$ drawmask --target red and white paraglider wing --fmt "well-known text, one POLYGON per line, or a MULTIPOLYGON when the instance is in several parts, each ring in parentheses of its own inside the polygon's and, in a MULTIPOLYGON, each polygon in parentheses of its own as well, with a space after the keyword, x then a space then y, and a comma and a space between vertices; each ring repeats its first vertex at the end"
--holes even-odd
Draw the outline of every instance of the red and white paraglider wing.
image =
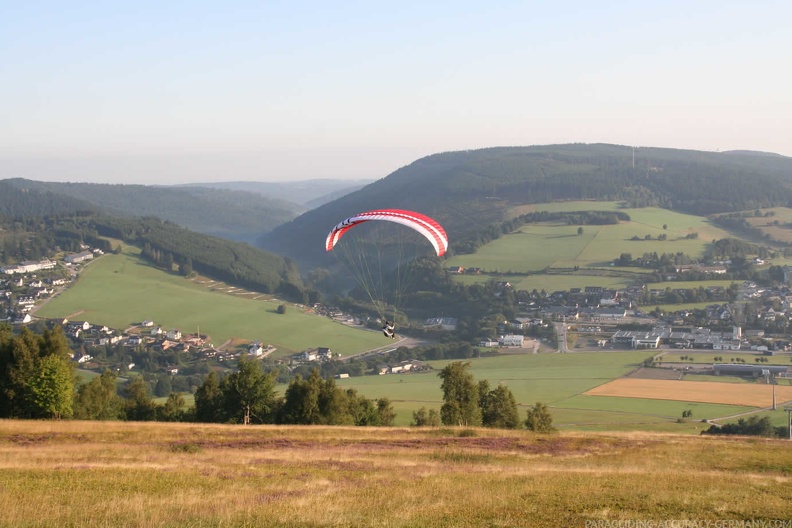
POLYGON ((326 239, 326 250, 330 252, 346 231, 359 224, 368 221, 377 220, 395 222, 411 228, 420 233, 427 238, 434 248, 437 256, 443 256, 448 248, 448 238, 442 226, 430 217, 415 212, 395 209, 387 209, 364 212, 346 219, 333 228, 326 239))

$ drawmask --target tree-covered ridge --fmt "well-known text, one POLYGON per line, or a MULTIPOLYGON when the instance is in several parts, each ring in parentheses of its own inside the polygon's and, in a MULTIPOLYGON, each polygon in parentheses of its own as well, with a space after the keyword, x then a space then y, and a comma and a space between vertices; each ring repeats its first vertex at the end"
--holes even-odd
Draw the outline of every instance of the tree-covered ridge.
POLYGON ((143 249, 143 255, 155 264, 169 271, 178 266, 183 271, 190 270, 233 285, 265 293, 277 293, 297 301, 303 301, 303 288, 299 271, 293 262, 249 245, 195 232, 157 218, 131 218, 113 217, 94 213, 76 214, 42 217, 29 217, 13 221, 0 219, 1 232, 0 255, 5 263, 34 260, 50 256, 59 251, 78 251, 83 243, 106 252, 115 249, 107 238, 119 239, 143 249))
POLYGON ((348 216, 375 208, 399 208, 419 211, 436 219, 446 228, 453 250, 455 242, 466 238, 472 231, 506 220, 508 210, 515 205, 565 200, 619 200, 631 207, 656 206, 698 215, 782 205, 792 202, 792 159, 780 156, 769 156, 621 146, 572 144, 536 147, 506 147, 437 154, 423 158, 356 192, 306 213, 261 238, 261 246, 292 257, 310 267, 330 264, 323 250, 323 243, 329 229, 348 216))
POLYGON ((54 193, 41 189, 32 189, 20 188, 13 184, 11 180, 0 180, 0 221, 16 220, 27 217, 38 217, 83 211, 96 211, 97 207, 84 200, 54 193))
POLYGON ((96 217, 92 224, 100 235, 117 238, 151 251, 143 253, 150 258, 154 251, 169 256, 173 264, 189 264, 194 271, 238 286, 266 293, 282 293, 293 299, 302 300, 302 287, 299 271, 293 262, 243 243, 235 242, 194 232, 169 222, 164 222, 156 218, 128 219, 116 217, 96 217))
MULTIPOLYGON (((61 204, 61 209, 53 207, 38 214, 52 214, 79 209, 93 209, 121 215, 139 217, 151 216, 172 222, 195 231, 234 240, 251 242, 274 227, 290 220, 305 210, 304 206, 278 199, 271 199, 259 194, 228 189, 200 187, 159 187, 139 185, 43 182, 20 179, 0 181, 4 188, 13 189, 16 193, 27 192, 50 197, 52 201, 61 204)), ((43 206, 39 205, 27 213, 22 209, 19 214, 36 214, 43 206)), ((0 198, 0 212, 3 204, 6 200, 0 198)))

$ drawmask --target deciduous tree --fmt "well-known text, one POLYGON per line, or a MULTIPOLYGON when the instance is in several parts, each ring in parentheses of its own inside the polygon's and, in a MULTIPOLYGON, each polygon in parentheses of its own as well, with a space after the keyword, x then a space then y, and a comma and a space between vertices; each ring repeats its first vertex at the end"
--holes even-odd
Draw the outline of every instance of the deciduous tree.
POLYGON ((481 425, 481 411, 479 407, 479 391, 472 375, 468 371, 470 362, 453 362, 442 369, 438 376, 442 379, 441 388, 444 402, 440 412, 442 423, 446 425, 476 426, 481 425))
POLYGON ((525 424, 527 429, 535 432, 546 433, 556 431, 552 424, 552 417, 546 405, 541 402, 537 402, 533 407, 528 410, 525 424))

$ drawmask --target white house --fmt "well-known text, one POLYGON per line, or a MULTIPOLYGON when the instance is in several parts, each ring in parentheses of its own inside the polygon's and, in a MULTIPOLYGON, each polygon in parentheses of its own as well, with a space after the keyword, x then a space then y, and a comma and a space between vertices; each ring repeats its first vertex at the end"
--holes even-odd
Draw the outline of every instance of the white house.
POLYGON ((248 348, 248 354, 249 356, 258 358, 263 354, 264 350, 262 346, 260 341, 253 341, 248 348))
POLYGON ((178 330, 170 330, 172 331, 168 331, 166 335, 167 339, 172 340, 180 340, 182 336, 182 333, 178 330))
POLYGON ((523 347, 524 341, 524 336, 520 335, 508 334, 500 337, 500 343, 502 346, 513 347, 523 347))
POLYGON ((300 360, 301 359, 304 361, 316 361, 317 357, 317 351, 315 350, 307 350, 303 352, 302 352, 300 356, 300 360))

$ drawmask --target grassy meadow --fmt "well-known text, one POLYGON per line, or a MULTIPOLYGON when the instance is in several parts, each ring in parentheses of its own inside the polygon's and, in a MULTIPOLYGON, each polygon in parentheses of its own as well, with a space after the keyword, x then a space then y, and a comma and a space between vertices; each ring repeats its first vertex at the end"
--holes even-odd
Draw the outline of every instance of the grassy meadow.
MULTIPOLYGON (((754 413, 760 409, 748 406, 638 398, 632 398, 588 395, 584 393, 629 373, 642 365, 644 359, 653 355, 648 351, 624 351, 563 354, 529 354, 496 356, 470 360, 470 371, 476 381, 487 380, 492 389, 503 383, 511 390, 519 407, 520 417, 524 418, 527 409, 538 401, 548 404, 555 424, 560 430, 636 430, 699 434, 702 428, 701 420, 715 420, 743 413, 754 413), (694 421, 679 421, 684 410, 692 410, 694 421)), ((422 407, 439 410, 442 404, 442 394, 437 373, 450 361, 430 361, 433 372, 378 376, 366 376, 336 380, 337 385, 344 388, 353 388, 368 398, 389 397, 396 412, 396 425, 407 426, 412 422, 412 413, 422 407)), ((663 361, 670 362, 677 356, 673 353, 663 361)), ((285 387, 279 387, 281 394, 285 387)))
POLYGON ((786 224, 792 223, 792 208, 784 207, 775 207, 761 210, 763 214, 769 212, 775 213, 773 216, 766 217, 762 216, 760 217, 751 216, 744 218, 748 223, 761 230, 764 234, 769 235, 772 239, 787 243, 792 242, 792 230, 786 224), (777 221, 779 225, 773 223, 777 221))
MULTIPOLYGON (((543 290, 550 292, 561 290, 568 290, 572 288, 584 288, 588 286, 597 286, 605 288, 623 288, 634 282, 635 274, 628 273, 615 275, 573 273, 567 274, 543 274, 519 275, 505 275, 497 276, 497 280, 509 282, 516 290, 531 291, 535 289, 539 291, 543 290)), ((496 278, 490 275, 482 274, 480 275, 464 275, 454 276, 455 280, 467 285, 478 283, 485 283, 496 278)))
POLYGON ((322 346, 347 355, 383 346, 381 333, 349 327, 308 313, 301 307, 289 305, 285 314, 277 314, 277 308, 282 301, 232 290, 224 285, 193 282, 176 274, 168 274, 151 266, 141 258, 137 248, 127 246, 120 255, 108 254, 91 263, 81 271, 78 281, 38 310, 35 316, 47 318, 68 318, 123 329, 143 320, 150 319, 167 330, 179 329, 183 332, 208 334, 216 347, 230 339, 257 340, 276 346, 278 350, 273 357, 286 355, 310 348, 322 346))
MULTIPOLYGON (((681 252, 694 256, 701 255, 707 244, 713 240, 728 237, 728 233, 708 222, 706 218, 669 211, 664 209, 650 207, 635 209, 619 209, 631 216, 631 221, 613 225, 595 226, 591 225, 583 226, 583 235, 577 235, 578 226, 553 223, 529 224, 484 246, 473 255, 457 255, 448 260, 449 266, 479 267, 489 272, 513 272, 522 273, 533 272, 549 268, 591 268, 606 267, 623 252, 638 256, 646 252, 669 253, 681 252), (685 235, 698 232, 698 239, 686 239, 685 235), (656 240, 661 233, 667 235, 667 241, 656 240), (650 235, 653 240, 644 240, 645 235, 650 235), (635 236, 642 240, 629 240, 635 236)), ((519 208, 520 214, 529 210, 557 212, 561 211, 614 210, 618 207, 614 202, 589 202, 583 201, 531 205, 529 209, 519 208)))
POLYGON ((444 428, 369 428, 248 426, 98 422, 0 421, 0 527, 205 526, 332 527, 537 527, 582 526, 595 521, 746 520, 762 521, 788 519, 792 490, 792 452, 788 441, 751 438, 730 438, 638 433, 566 433, 541 435, 520 431, 444 428))

